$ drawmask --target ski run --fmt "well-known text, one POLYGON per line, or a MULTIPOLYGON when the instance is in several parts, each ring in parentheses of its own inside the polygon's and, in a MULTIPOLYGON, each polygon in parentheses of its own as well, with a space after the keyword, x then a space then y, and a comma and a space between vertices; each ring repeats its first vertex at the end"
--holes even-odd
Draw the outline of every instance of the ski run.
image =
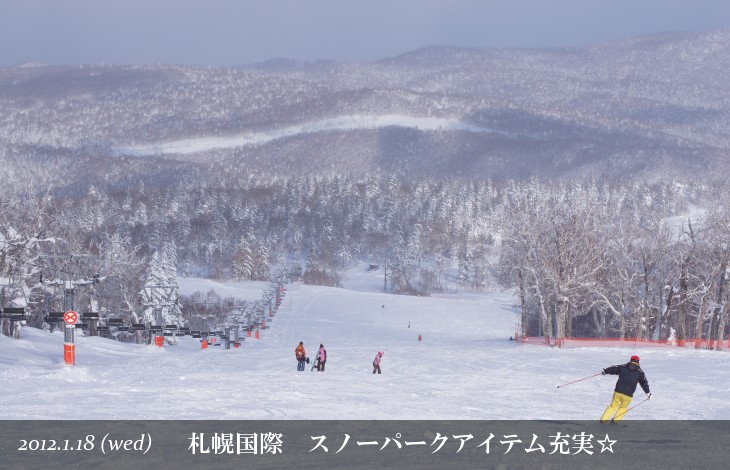
MULTIPOLYGON (((607 366, 626 363, 631 355, 639 355, 654 398, 626 415, 626 420, 693 420, 730 419, 730 353, 674 347, 581 347, 555 348, 510 342, 518 314, 517 299, 505 293, 458 293, 430 298, 382 294, 382 276, 359 267, 350 271, 342 289, 290 283, 282 305, 260 339, 246 338, 239 349, 214 347, 203 350, 198 339, 178 337, 178 344, 161 348, 76 335, 76 366, 63 364, 63 334, 24 327, 19 340, 0 335, 0 411, 6 419, 196 419, 272 420, 277 419, 492 420, 523 419, 597 420, 611 400, 616 376, 598 376, 561 388, 556 386, 598 373, 607 366), (326 372, 298 371, 294 349, 301 340, 312 362, 321 343, 327 350, 326 372), (381 374, 372 374, 372 361, 378 351, 382 351, 381 374)), ((217 284, 204 279, 180 279, 185 294, 212 289, 223 295, 237 295, 243 299, 259 295, 266 283, 217 284)), ((639 387, 633 404, 645 398, 639 387)))

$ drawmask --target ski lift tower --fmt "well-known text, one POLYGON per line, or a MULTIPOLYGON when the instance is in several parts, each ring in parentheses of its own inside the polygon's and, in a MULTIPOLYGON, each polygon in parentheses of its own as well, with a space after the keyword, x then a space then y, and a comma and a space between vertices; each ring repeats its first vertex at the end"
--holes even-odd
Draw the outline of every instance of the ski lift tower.
POLYGON ((75 323, 79 316, 74 312, 75 306, 74 296, 76 287, 89 286, 100 283, 100 277, 98 273, 89 276, 81 272, 97 257, 91 255, 69 254, 67 255, 41 255, 41 259, 45 262, 47 268, 53 274, 51 280, 44 281, 44 284, 51 286, 63 286, 64 292, 64 312, 73 314, 74 322, 66 322, 64 329, 64 357, 67 364, 75 365, 75 347, 74 343, 75 329, 75 323))
POLYGON ((68 255, 41 255, 41 259, 45 262, 47 269, 53 274, 51 279, 44 281, 44 284, 50 286, 63 286, 64 292, 64 311, 74 310, 75 306, 74 295, 76 287, 95 285, 101 281, 101 276, 97 273, 90 275, 82 273, 82 267, 99 258, 91 255, 70 254, 68 255))
POLYGON ((153 332, 158 332, 161 334, 155 337, 156 346, 162 346, 164 330, 167 328, 166 321, 162 314, 163 307, 169 307, 178 305, 178 286, 170 284, 149 284, 142 287, 142 305, 153 308, 154 324, 150 324, 147 340, 147 344, 151 344, 153 332))
POLYGON ((207 345, 208 337, 209 333, 208 321, 209 319, 217 316, 217 314, 208 311, 208 307, 213 306, 219 304, 217 302, 205 301, 194 301, 193 306, 195 310, 195 316, 201 319, 201 343, 203 343, 205 348, 207 345), (206 310, 206 313, 201 313, 198 309, 197 305, 205 306, 206 310))

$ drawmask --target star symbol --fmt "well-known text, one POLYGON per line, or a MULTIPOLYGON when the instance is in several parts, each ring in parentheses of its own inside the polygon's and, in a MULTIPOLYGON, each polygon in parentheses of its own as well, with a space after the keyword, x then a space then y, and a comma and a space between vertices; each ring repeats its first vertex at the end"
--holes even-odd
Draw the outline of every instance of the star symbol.
POLYGON ((602 447, 601 452, 602 453, 607 450, 613 453, 612 446, 618 441, 614 440, 610 440, 610 439, 607 433, 604 439, 605 440, 597 440, 597 442, 601 444, 602 447))

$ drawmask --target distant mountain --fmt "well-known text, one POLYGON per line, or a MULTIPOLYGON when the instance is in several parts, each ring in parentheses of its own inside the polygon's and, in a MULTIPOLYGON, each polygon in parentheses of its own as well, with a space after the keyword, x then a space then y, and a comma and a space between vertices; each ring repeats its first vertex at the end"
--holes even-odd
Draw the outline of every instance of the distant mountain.
POLYGON ((197 174, 232 170, 276 175, 393 172, 405 179, 434 176, 504 179, 536 176, 558 178, 593 176, 600 179, 702 179, 730 173, 730 30, 701 33, 667 33, 570 49, 473 49, 433 46, 368 64, 275 60, 234 69, 155 65, 59 67, 47 66, 0 68, 0 150, 6 173, 42 182, 50 180, 47 165, 63 169, 72 182, 79 163, 103 162, 118 169, 118 177, 128 181, 130 172, 158 176, 168 171, 197 174))

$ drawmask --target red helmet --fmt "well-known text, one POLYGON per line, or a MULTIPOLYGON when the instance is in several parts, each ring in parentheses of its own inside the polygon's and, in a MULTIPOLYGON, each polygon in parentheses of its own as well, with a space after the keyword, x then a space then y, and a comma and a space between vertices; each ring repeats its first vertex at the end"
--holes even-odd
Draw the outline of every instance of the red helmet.
POLYGON ((637 364, 640 360, 639 356, 635 355, 632 355, 630 359, 631 362, 637 362, 637 364))

